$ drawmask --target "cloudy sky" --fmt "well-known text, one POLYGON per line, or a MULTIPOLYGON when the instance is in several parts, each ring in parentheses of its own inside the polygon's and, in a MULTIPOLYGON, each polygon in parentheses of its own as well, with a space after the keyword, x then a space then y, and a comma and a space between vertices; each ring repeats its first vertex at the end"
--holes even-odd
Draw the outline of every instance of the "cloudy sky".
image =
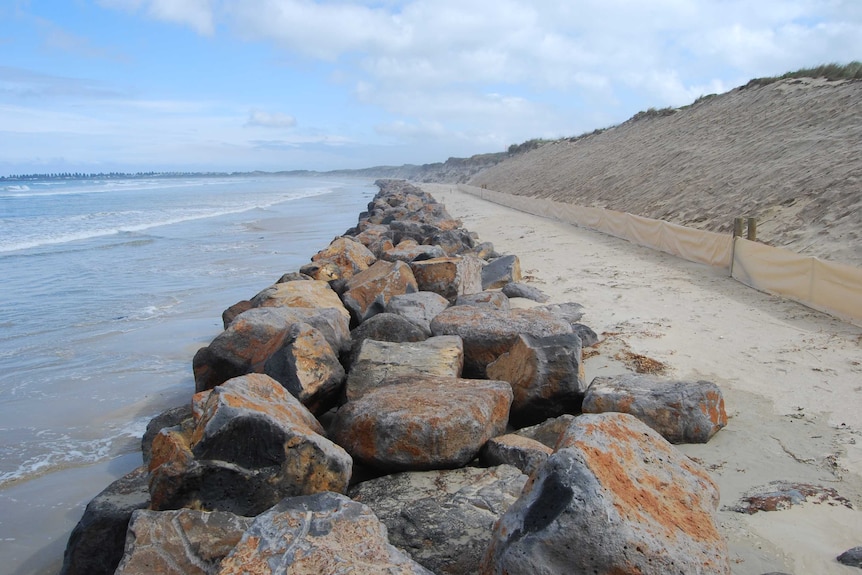
POLYGON ((0 0, 0 174, 63 171, 318 169, 442 161, 449 157, 497 151, 528 139, 571 136, 619 123, 646 108, 686 105, 702 95, 727 91, 752 79, 821 64, 862 59, 862 0, 845 0, 255 0, 0 0))

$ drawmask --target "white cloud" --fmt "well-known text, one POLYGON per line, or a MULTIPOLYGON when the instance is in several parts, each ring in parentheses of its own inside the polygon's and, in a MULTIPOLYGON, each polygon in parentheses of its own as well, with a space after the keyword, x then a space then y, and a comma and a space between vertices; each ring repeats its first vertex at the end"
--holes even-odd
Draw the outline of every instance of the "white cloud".
POLYGON ((297 124, 296 119, 292 116, 281 113, 271 113, 256 109, 251 111, 245 125, 269 128, 294 128, 297 124))
POLYGON ((150 17, 160 20, 186 25, 203 35, 212 35, 215 30, 213 7, 213 0, 98 0, 99 4, 112 8, 117 8, 132 12, 135 12, 143 8, 150 17))

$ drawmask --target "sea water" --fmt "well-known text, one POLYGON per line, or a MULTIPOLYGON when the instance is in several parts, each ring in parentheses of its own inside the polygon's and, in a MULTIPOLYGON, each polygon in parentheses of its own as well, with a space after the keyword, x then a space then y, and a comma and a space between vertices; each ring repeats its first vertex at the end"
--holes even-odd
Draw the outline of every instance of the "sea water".
POLYGON ((140 464, 139 441, 148 421, 162 410, 187 402, 194 391, 191 363, 194 353, 222 330, 221 311, 237 301, 250 298, 286 272, 298 270, 311 256, 352 225, 377 190, 370 181, 270 176, 187 177, 0 182, 0 564, 4 573, 56 573, 68 535, 89 500, 111 482, 140 464))

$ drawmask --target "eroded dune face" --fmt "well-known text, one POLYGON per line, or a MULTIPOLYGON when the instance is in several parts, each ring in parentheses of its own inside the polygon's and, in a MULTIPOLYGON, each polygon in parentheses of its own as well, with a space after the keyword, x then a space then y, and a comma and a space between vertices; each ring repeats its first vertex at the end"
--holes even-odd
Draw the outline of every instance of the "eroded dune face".
POLYGON ((584 137, 549 143, 523 154, 515 155, 473 177, 469 183, 503 192, 539 196, 581 205, 603 207, 717 232, 730 231, 734 217, 757 217, 759 240, 800 253, 862 267, 862 251, 859 247, 862 227, 862 156, 858 152, 862 136, 862 82, 832 82, 820 79, 796 79, 757 87, 739 88, 725 94, 704 98, 691 105, 674 111, 647 113, 610 129, 584 137))

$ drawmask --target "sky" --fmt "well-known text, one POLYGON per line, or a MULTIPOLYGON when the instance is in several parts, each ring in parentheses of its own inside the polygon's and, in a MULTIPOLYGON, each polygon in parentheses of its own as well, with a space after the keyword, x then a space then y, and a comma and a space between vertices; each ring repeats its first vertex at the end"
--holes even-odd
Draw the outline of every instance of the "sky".
POLYGON ((756 77, 771 76, 824 63, 862 60, 862 0, 279 0, 0 0, 0 175, 43 172, 319 170, 427 163, 497 151, 530 139, 568 137, 615 125, 645 109, 687 105, 702 95, 726 92, 756 77))

